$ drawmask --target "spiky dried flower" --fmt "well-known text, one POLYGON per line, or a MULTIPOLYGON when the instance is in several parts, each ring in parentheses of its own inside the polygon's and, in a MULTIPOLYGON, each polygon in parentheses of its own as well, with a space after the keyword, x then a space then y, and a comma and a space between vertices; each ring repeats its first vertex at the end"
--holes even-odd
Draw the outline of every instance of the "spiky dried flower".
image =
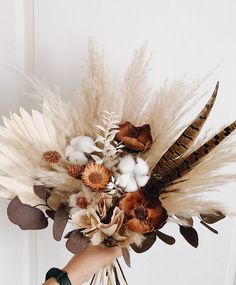
POLYGON ((90 162, 85 168, 82 174, 82 180, 85 185, 90 188, 94 190, 99 192, 105 189, 108 184, 111 177, 111 172, 102 164, 97 164, 93 162, 90 162))
POLYGON ((119 208, 124 211, 125 215, 125 223, 128 229, 135 232, 142 234, 149 233, 156 229, 160 228, 166 221, 168 217, 166 210, 163 208, 159 199, 153 200, 148 199, 140 188, 138 191, 131 193, 127 193, 119 203, 119 208))
POLYGON ((70 164, 66 166, 67 170, 69 175, 75 178, 80 178, 82 173, 84 169, 84 167, 82 167, 78 164, 70 164))
POLYGON ((152 138, 150 126, 149 124, 146 124, 140 127, 136 127, 129 122, 125 122, 125 123, 119 126, 119 131, 116 135, 116 137, 115 137, 118 142, 122 142, 128 150, 137 151, 144 151, 150 148, 151 145, 153 141, 152 138))
POLYGON ((51 163, 58 163, 60 160, 62 156, 61 155, 61 154, 56 151, 46 151, 48 152, 44 152, 43 155, 43 159, 48 162, 51 163))

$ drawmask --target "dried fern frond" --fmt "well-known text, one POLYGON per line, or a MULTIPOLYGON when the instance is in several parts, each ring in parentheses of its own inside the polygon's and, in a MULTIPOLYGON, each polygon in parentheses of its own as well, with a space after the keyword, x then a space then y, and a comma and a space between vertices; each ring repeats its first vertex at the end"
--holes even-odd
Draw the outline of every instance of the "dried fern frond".
POLYGON ((98 144, 100 145, 93 149, 100 155, 91 155, 94 160, 98 163, 103 163, 107 168, 111 169, 116 165, 118 164, 119 160, 118 154, 122 151, 122 144, 118 144, 114 139, 118 131, 118 124, 120 121, 120 117, 113 112, 104 111, 103 114, 103 120, 102 118, 103 125, 98 125, 96 126, 99 130, 101 133, 101 135, 98 135, 95 141, 95 143, 100 143, 98 144))

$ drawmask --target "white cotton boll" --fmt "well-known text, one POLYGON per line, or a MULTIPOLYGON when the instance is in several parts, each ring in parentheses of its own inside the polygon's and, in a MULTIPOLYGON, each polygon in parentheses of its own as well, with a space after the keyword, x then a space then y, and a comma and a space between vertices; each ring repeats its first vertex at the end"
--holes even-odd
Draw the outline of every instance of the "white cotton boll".
POLYGON ((77 150, 78 148, 78 143, 80 139, 80 136, 76 136, 78 137, 73 137, 75 138, 71 139, 70 144, 73 148, 77 150))
POLYGON ((77 144, 78 150, 79 150, 86 153, 92 153, 93 151, 93 147, 95 146, 95 142, 94 141, 91 137, 87 136, 79 136, 77 139, 77 144))
POLYGON ((138 185, 141 187, 145 186, 147 183, 149 179, 149 176, 145 176, 147 175, 143 176, 137 176, 135 177, 138 185))
POLYGON ((123 174, 118 177, 117 182, 118 185, 124 188, 127 186, 131 177, 130 174, 126 173, 128 174, 123 174))
POLYGON ((87 158, 84 154, 83 152, 79 151, 74 151, 69 157, 69 161, 74 164, 78 164, 82 166, 82 165, 86 165, 88 163, 88 159, 87 158))
POLYGON ((138 190, 138 186, 134 178, 135 177, 130 177, 130 179, 128 183, 126 188, 125 189, 126 192, 134 192, 138 190))
POLYGON ((118 166, 119 170, 123 173, 128 173, 133 172, 135 166, 135 162, 132 156, 130 155, 128 155, 121 159, 121 160, 118 166))
POLYGON ((137 158, 137 162, 135 166, 134 171, 135 175, 139 176, 143 175, 147 175, 149 171, 149 168, 147 162, 141 158, 137 158))
POLYGON ((74 149, 71 145, 68 145, 65 150, 65 156, 68 157, 73 153, 74 149))

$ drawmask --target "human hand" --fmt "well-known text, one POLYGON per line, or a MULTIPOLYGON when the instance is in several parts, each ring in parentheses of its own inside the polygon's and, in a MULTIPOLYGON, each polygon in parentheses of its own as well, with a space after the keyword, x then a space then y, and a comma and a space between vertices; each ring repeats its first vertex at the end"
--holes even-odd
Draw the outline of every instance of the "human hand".
MULTIPOLYGON (((90 246, 82 252, 77 253, 68 263, 62 270, 67 272, 72 285, 80 285, 87 281, 96 273, 106 265, 112 263, 117 257, 121 256, 121 249, 118 247, 114 247, 110 248, 104 247, 90 246)), ((59 285, 54 278, 51 278, 42 285, 59 285)))

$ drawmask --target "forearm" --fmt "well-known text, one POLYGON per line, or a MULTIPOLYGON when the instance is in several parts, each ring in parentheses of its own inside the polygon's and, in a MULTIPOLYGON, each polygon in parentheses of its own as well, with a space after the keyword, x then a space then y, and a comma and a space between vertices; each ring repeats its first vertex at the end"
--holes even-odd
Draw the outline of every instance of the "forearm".
MULTIPOLYGON (((121 255, 121 251, 119 247, 110 248, 92 247, 88 247, 86 250, 80 253, 76 254, 62 270, 67 272, 72 285, 80 285, 87 281, 91 278, 93 274, 97 273, 101 268, 110 263, 114 261, 117 257, 121 255)), ((58 285, 55 278, 51 278, 42 285, 58 285)))

